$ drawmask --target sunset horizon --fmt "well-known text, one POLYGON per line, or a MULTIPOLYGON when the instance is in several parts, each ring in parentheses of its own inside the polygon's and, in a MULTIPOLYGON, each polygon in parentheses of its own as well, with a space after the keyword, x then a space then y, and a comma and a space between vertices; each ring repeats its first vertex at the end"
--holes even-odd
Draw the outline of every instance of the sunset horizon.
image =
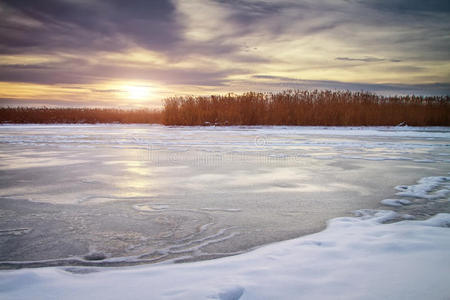
POLYGON ((444 96, 450 94, 449 21, 449 4, 441 1, 422 2, 418 1, 265 1, 248 0, 224 1, 215 0, 179 1, 135 1, 126 5, 118 1, 77 1, 73 0, 13 1, 0 1, 0 106, 12 106, 160 108, 164 98, 186 95, 221 95, 229 93, 262 92, 278 92, 290 89, 300 90, 363 91, 387 96, 402 95, 444 96))

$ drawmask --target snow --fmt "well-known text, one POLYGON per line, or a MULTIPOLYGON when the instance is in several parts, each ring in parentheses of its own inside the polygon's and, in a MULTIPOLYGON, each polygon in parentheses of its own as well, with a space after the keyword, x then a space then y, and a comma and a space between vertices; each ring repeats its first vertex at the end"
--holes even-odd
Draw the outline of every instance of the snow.
POLYGON ((400 206, 411 204, 412 202, 406 199, 385 199, 381 201, 382 204, 387 206, 402 207, 400 206))
POLYGON ((450 262, 450 228, 450 214, 439 214, 425 221, 404 221, 387 224, 383 223, 400 217, 396 212, 379 210, 359 210, 356 217, 343 217, 330 220, 327 229, 319 233, 269 245, 244 254, 214 260, 182 264, 141 266, 121 268, 46 268, 5 271, 0 272, 0 298, 5 299, 161 299, 336 299, 337 294, 340 299, 445 299, 450 293, 448 269, 450 262))
POLYGON ((434 176, 430 177, 421 178, 416 185, 407 186, 403 185, 397 186, 396 189, 401 192, 396 193, 396 195, 401 196, 408 197, 421 198, 431 200, 445 197, 446 195, 450 193, 450 177, 440 176, 434 176), (440 185, 444 185, 445 188, 432 192, 440 185))
MULTIPOLYGON (((279 146, 305 145, 332 146, 361 146, 360 142, 351 140, 355 137, 364 137, 377 138, 373 142, 375 146, 388 146, 392 143, 385 143, 381 138, 412 139, 424 138, 429 139, 447 139, 450 135, 450 129, 446 127, 327 127, 301 126, 257 126, 191 127, 168 127, 157 125, 140 125, 111 124, 83 125, 77 124, 61 125, 21 124, 23 125, 2 124, 0 128, 2 132, 0 139, 0 143, 51 145, 68 144, 72 146, 79 144, 83 146, 94 145, 115 145, 120 147, 134 145, 141 146, 145 145, 171 147, 171 150, 177 150, 179 145, 188 146, 207 146, 212 144, 216 146, 230 145, 246 147, 251 146, 257 146, 263 148, 279 146), (336 136, 336 141, 328 142, 317 138, 323 136, 336 136), (221 139, 228 136, 232 138, 221 139), (296 136, 295 140, 290 138, 296 136)), ((406 146, 427 147, 425 143, 416 143, 412 145, 403 145, 406 146)))

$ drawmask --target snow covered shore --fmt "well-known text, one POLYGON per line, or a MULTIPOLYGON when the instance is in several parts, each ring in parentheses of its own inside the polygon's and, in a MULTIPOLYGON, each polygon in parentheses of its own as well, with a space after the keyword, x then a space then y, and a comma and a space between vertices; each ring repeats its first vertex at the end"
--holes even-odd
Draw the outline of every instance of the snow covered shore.
POLYGON ((390 220, 401 218, 396 212, 382 210, 361 210, 356 213, 360 216, 337 218, 329 221, 327 229, 319 233, 283 242, 272 244, 244 254, 214 260, 183 264, 143 266, 111 269, 71 268, 45 268, 4 271, 0 272, 0 298, 5 299, 445 299, 450 293, 450 276, 448 271, 450 264, 450 214, 439 214, 425 221, 412 221, 408 220, 386 224, 390 220))
POLYGON ((1 136, 4 178, 2 191, 3 252, 7 266, 22 266, 20 262, 35 262, 50 256, 50 261, 74 257, 86 263, 85 256, 100 247, 107 257, 91 264, 114 261, 125 265, 129 259, 171 254, 167 249, 175 249, 173 256, 167 255, 167 263, 112 268, 100 267, 49 267, 0 271, 0 299, 371 299, 447 299, 450 294, 450 206, 449 148, 450 132, 448 128, 411 129, 403 128, 163 128, 156 126, 47 126, 28 125, 23 126, 4 126, 1 136), (267 245, 246 253, 213 260, 179 264, 167 264, 172 259, 195 259, 210 253, 223 253, 224 245, 228 246, 226 254, 250 241, 257 245, 280 239, 289 226, 302 229, 362 207, 376 208, 379 200, 384 208, 396 210, 358 210, 355 216, 331 219, 323 232, 267 245), (151 243, 161 233, 163 244, 151 243), (414 216, 424 218, 434 215, 426 221, 412 220, 414 216), (255 239, 258 233, 268 239, 264 241, 255 239), (397 192, 393 196, 390 190, 395 184, 397 192), (444 173, 448 176, 430 176, 444 173))

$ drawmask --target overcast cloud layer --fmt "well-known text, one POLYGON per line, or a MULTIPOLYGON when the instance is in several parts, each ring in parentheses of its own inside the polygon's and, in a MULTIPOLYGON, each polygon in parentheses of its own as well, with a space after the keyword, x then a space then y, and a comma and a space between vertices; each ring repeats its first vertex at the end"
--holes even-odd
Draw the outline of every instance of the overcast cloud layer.
POLYGON ((450 94, 450 10, 448 1, 413 1, 401 0, 371 1, 359 0, 325 1, 193 0, 188 1, 151 0, 124 1, 116 0, 0 0, 0 104, 31 103, 99 105, 129 104, 125 86, 149 86, 152 90, 152 97, 138 104, 159 103, 159 99, 176 94, 204 94, 249 91, 272 91, 290 88, 303 88, 366 90, 387 94, 409 93, 437 95, 450 94))

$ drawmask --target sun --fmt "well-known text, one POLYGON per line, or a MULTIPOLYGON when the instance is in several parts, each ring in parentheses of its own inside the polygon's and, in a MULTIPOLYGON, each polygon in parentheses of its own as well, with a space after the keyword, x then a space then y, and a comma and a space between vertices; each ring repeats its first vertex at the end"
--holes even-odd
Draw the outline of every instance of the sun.
POLYGON ((137 85, 131 85, 129 86, 125 86, 124 89, 125 90, 127 94, 127 98, 135 100, 144 100, 148 99, 151 95, 151 88, 147 86, 137 85))

